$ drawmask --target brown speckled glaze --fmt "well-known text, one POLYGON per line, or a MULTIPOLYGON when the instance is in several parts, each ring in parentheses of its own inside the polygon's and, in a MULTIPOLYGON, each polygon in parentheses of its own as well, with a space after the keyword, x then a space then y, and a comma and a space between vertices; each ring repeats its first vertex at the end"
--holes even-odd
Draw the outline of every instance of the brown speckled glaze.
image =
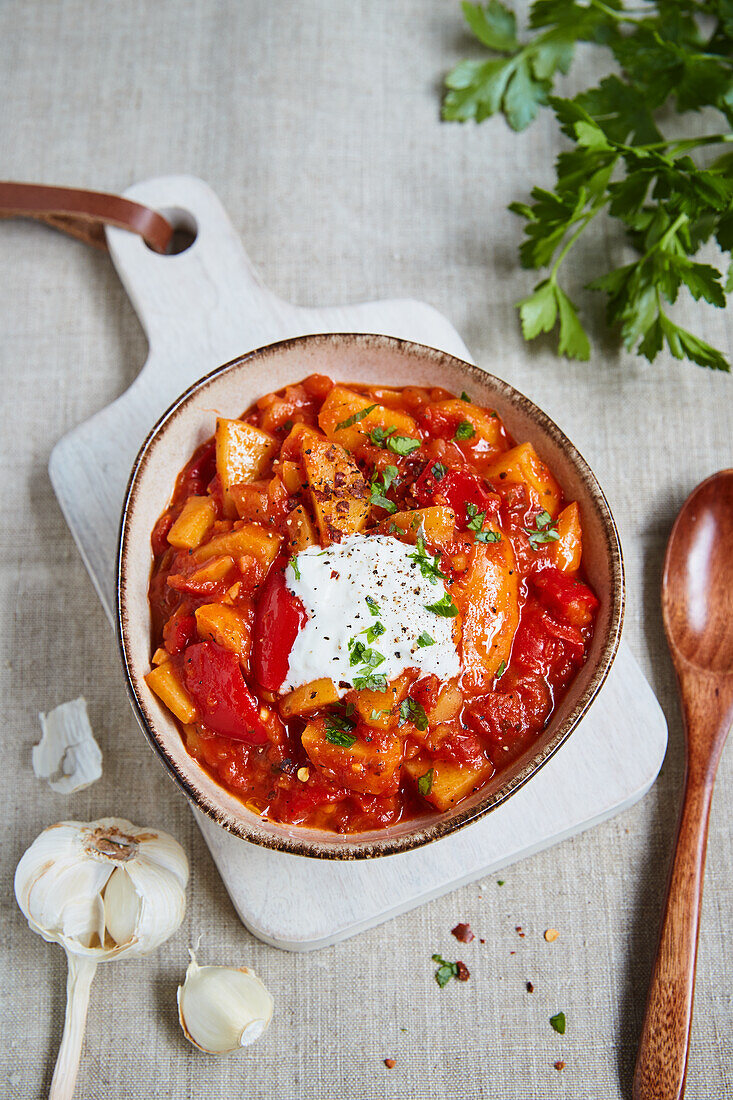
POLYGON ((141 448, 130 477, 121 520, 117 590, 119 644, 133 706, 149 742, 194 805, 231 833, 263 846, 309 857, 344 859, 363 859, 403 852, 441 838, 496 808, 532 777, 562 745, 593 702, 608 673, 620 640, 624 602, 624 579, 621 549, 616 527, 603 492, 584 459, 552 420, 512 386, 482 369, 432 348, 384 336, 349 334, 323 334, 282 341, 251 352, 220 367, 190 387, 161 417, 141 448), (247 809, 236 796, 222 787, 187 753, 174 719, 148 688, 143 678, 150 666, 150 618, 146 592, 151 566, 150 531, 169 500, 178 471, 197 445, 212 434, 216 415, 236 417, 258 397, 317 371, 340 381, 394 385, 439 385, 458 393, 466 389, 476 402, 496 409, 517 441, 530 440, 558 477, 567 498, 579 501, 584 531, 584 566, 602 603, 589 656, 543 732, 526 753, 453 810, 439 815, 434 813, 378 831, 343 836, 266 821, 247 809))

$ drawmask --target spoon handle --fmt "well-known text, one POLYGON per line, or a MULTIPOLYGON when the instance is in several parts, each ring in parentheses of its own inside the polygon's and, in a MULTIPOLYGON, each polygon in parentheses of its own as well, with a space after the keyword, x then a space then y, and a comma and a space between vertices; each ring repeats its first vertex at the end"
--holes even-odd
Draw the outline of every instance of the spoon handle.
POLYGON ((685 789, 656 960, 649 991, 633 1086, 633 1100, 681 1100, 684 1093, 690 1030, 692 1016, 696 960, 709 815, 714 777, 702 769, 691 772, 688 765, 685 789))

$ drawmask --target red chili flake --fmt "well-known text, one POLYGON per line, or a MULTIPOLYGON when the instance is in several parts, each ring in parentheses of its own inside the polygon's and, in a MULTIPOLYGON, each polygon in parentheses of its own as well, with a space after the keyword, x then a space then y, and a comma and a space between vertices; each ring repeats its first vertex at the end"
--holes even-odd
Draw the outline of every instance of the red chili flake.
POLYGON ((554 1068, 559 1071, 562 1071, 565 1067, 566 1063, 562 1060, 554 1062, 554 1068))
POLYGON ((515 955, 516 953, 516 951, 512 950, 508 953, 511 955, 515 955))
POLYGON ((478 941, 482 944, 485 944, 486 940, 484 938, 480 938, 480 941, 478 941))
POLYGON ((396 1063, 395 1059, 391 1058, 385 1058, 384 1061, 385 1066, 390 1069, 394 1067, 396 1063))
POLYGON ((451 931, 453 936, 459 941, 463 943, 470 943, 475 937, 469 923, 458 923, 451 931))
POLYGON ((456 976, 459 981, 467 981, 470 976, 470 972, 465 964, 460 960, 456 962, 457 972, 456 976))
POLYGON ((515 926, 515 930, 521 938, 524 938, 525 936, 522 926, 515 926))
POLYGON ((534 987, 532 982, 527 980, 526 985, 526 989, 528 993, 533 993, 534 991, 534 987))

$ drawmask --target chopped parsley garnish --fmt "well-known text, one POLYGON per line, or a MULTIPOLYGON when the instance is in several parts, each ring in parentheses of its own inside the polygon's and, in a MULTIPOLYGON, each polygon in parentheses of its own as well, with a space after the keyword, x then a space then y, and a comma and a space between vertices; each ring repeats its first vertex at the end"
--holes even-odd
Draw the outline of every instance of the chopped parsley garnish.
POLYGON ((401 456, 406 456, 410 454, 421 446, 421 442, 413 437, 396 435, 396 428, 388 429, 377 428, 368 433, 370 441, 374 444, 401 456))
POLYGON ((373 721, 379 720, 382 717, 391 713, 391 709, 380 709, 372 708, 370 715, 370 720, 373 721))
POLYGON ((330 743, 345 748, 349 748, 356 742, 357 738, 350 732, 354 727, 355 723, 350 717, 333 714, 328 714, 325 718, 325 739, 330 743))
POLYGON ((401 726, 408 722, 414 725, 418 730, 423 731, 427 730, 428 722, 427 716, 423 706, 409 696, 399 705, 399 725, 401 726))
POLYGON ((425 797, 431 792, 433 781, 434 769, 430 768, 425 774, 418 779, 417 787, 420 795, 425 797))
POLYGON ((301 580, 301 575, 299 565, 297 561, 297 556, 292 556, 289 563, 297 580, 301 580))
POLYGON ((343 421, 337 424, 335 430, 339 431, 353 426, 362 420, 372 411, 378 406, 376 404, 372 404, 355 413, 343 421))
POLYGON ((418 638, 417 641, 418 647, 426 647, 431 646, 436 644, 435 639, 430 636, 427 632, 423 632, 418 638))
POLYGON ((360 633, 366 634, 368 643, 373 643, 376 639, 378 637, 385 633, 385 628, 380 621, 375 621, 372 625, 366 628, 360 633))
POLYGON ((564 1035, 566 1031, 566 1018, 564 1012, 561 1011, 549 1019, 550 1024, 557 1033, 564 1035))
POLYGON ((364 674, 355 676, 352 683, 355 690, 363 690, 384 691, 387 687, 386 675, 373 673, 363 669, 364 674))
POLYGON ((426 609, 441 617, 452 618, 458 615, 458 609, 449 593, 446 591, 441 599, 435 603, 429 605, 425 605, 426 609))
POLYGON ((458 978, 459 971, 457 962, 448 962, 442 958, 439 954, 432 954, 432 960, 439 964, 438 968, 435 973, 435 980, 441 989, 449 982, 451 978, 458 978))
POLYGON ((407 556, 419 566, 422 576, 430 580, 432 584, 437 584, 439 580, 443 580, 447 579, 445 574, 440 569, 440 557, 429 554, 426 550, 422 536, 418 536, 416 540, 416 552, 407 556))
POLYGON ((486 515, 486 511, 479 511, 475 504, 469 503, 466 506, 467 514, 469 518, 467 525, 468 530, 474 532, 475 541, 486 543, 495 543, 501 541, 501 534, 494 531, 483 531, 483 523, 486 515))
POLYGON ((462 391, 461 396, 461 400, 467 403, 472 403, 471 400, 470 396, 465 392, 467 391, 462 391))
POLYGON ((454 439, 460 441, 468 440, 474 437, 475 431, 472 425, 469 421, 464 420, 459 423, 454 434, 454 439))
POLYGON ((440 481, 448 472, 448 468, 444 464, 437 462, 431 468, 431 472, 436 481, 440 481))
POLYGON ((387 498, 386 494, 390 487, 397 477, 398 473, 396 466, 389 465, 384 471, 381 476, 375 471, 371 485, 370 504, 381 507, 391 514, 395 513, 398 509, 396 504, 387 498))
POLYGON ((380 614, 380 610, 376 600, 370 595, 365 596, 365 602, 366 602, 372 615, 376 616, 380 614))
POLYGON ((506 670, 506 661, 502 660, 495 674, 496 679, 500 679, 503 675, 506 670))
POLYGON ((541 510, 535 518, 535 529, 524 528, 524 530, 528 537, 531 548, 535 551, 539 550, 539 545, 557 541, 560 537, 559 533, 553 523, 552 518, 546 510, 541 510))
POLYGON ((357 638, 350 638, 348 644, 351 666, 364 665, 368 668, 374 668, 385 661, 385 657, 376 651, 367 647, 357 638))

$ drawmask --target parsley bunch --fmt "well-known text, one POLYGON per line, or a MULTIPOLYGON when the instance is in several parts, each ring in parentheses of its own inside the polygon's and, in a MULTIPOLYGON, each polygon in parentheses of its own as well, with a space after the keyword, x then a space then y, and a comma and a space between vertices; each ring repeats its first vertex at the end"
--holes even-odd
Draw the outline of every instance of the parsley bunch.
POLYGON ((686 358, 702 366, 729 372, 730 365, 720 351, 674 322, 667 312, 683 288, 694 298, 722 308, 733 287, 733 264, 725 278, 717 267, 693 259, 703 244, 714 239, 723 254, 733 251, 733 153, 724 153, 705 165, 692 153, 733 142, 733 4, 728 0, 646 0, 628 9, 622 0, 535 0, 530 9, 528 39, 519 40, 514 13, 498 0, 483 4, 463 2, 464 15, 473 34, 491 54, 487 60, 461 62, 448 76, 442 116, 449 120, 479 122, 502 111, 511 127, 521 131, 533 121, 540 107, 549 103, 573 148, 558 155, 554 191, 534 187, 530 203, 515 202, 509 208, 526 221, 520 256, 523 267, 550 271, 518 306, 525 340, 558 329, 558 354, 588 360, 591 346, 573 301, 561 283, 565 261, 591 222, 600 215, 619 221, 637 257, 632 262, 598 275, 588 288, 605 293, 607 322, 618 327, 625 346, 652 361, 665 345, 676 359, 686 358), (551 96, 554 76, 568 72, 579 40, 609 49, 620 71, 571 99, 551 96), (725 128, 701 137, 666 138, 659 127, 659 116, 699 111, 711 107, 724 116, 725 128))

